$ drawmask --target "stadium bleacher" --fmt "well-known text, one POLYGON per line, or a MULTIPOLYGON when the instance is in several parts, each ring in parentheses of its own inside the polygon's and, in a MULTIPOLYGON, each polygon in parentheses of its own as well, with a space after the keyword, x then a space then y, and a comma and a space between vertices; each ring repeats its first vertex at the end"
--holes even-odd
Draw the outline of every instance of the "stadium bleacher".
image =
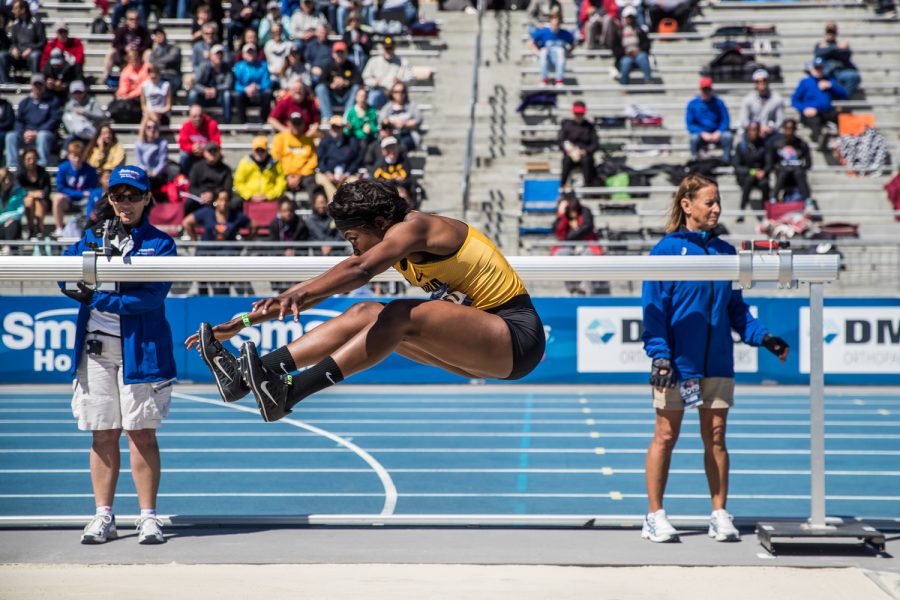
MULTIPOLYGON (((572 101, 585 101, 589 118, 603 118, 597 129, 600 145, 596 163, 621 163, 650 178, 635 185, 616 187, 576 184, 573 192, 593 210, 597 229, 647 231, 647 227, 660 229, 674 188, 661 166, 683 166, 690 158, 684 112, 687 102, 696 95, 701 67, 717 56, 712 33, 720 26, 749 24, 776 25, 776 34, 765 37, 777 43, 770 52, 759 55, 759 62, 782 67, 783 81, 774 81, 770 86, 785 98, 787 118, 799 117, 788 102, 797 82, 804 76, 803 65, 813 57, 813 46, 821 37, 825 21, 840 22, 840 40, 849 43, 864 81, 854 98, 836 103, 842 111, 874 113, 877 129, 884 137, 891 152, 888 164, 868 177, 854 177, 831 152, 814 151, 810 182, 818 209, 813 215, 825 221, 851 221, 859 226, 860 241, 882 239, 900 233, 882 188, 896 170, 896 157, 900 142, 900 106, 897 102, 897 75, 900 70, 900 28, 895 16, 876 15, 866 4, 801 2, 781 3, 720 2, 703 4, 703 14, 693 18, 694 30, 670 36, 654 35, 652 51, 654 83, 621 86, 615 78, 611 51, 576 49, 568 60, 564 87, 544 87, 524 32, 531 21, 524 15, 512 14, 509 38, 517 63, 518 87, 514 88, 514 102, 535 94, 556 97, 556 106, 529 105, 511 125, 506 125, 507 146, 517 146, 519 196, 485 197, 480 205, 496 234, 525 252, 547 253, 552 245, 553 212, 559 193, 559 167, 561 155, 557 142, 560 121, 569 116, 572 101), (624 116, 627 108, 635 103, 663 117, 661 126, 632 125, 624 116)), ((730 166, 717 172, 723 198, 723 222, 733 236, 758 236, 756 219, 737 220, 762 213, 736 210, 741 196, 730 166)), ((752 87, 752 83, 716 82, 715 91, 728 105, 734 130, 741 99, 752 87)), ((564 28, 575 29, 573 6, 563 4, 564 28)), ((801 126, 800 135, 809 142, 809 131, 801 126)))
MULTIPOLYGON (((426 117, 421 132, 425 134, 421 148, 410 153, 413 176, 423 185, 427 185, 427 156, 439 152, 429 146, 429 122, 437 111, 429 99, 434 95, 436 74, 447 45, 439 36, 420 36, 405 33, 393 36, 399 55, 410 61, 416 79, 409 86, 410 98, 417 103, 426 117)), ((66 22, 71 37, 82 39, 85 47, 84 75, 94 81, 90 88, 91 95, 105 107, 113 100, 115 91, 100 81, 103 70, 103 62, 112 38, 112 33, 99 34, 91 32, 92 23, 102 12, 91 2, 42 2, 38 16, 48 29, 48 39, 52 38, 51 24, 60 21, 66 22)), ((221 124, 223 160, 233 169, 248 152, 252 138, 257 135, 267 135, 270 139, 274 132, 268 124, 258 122, 258 108, 249 107, 248 123, 221 124)), ((180 47, 182 55, 182 71, 186 74, 191 72, 190 19, 167 19, 153 13, 148 23, 150 29, 159 24, 165 28, 169 42, 180 47)), ((177 163, 178 146, 175 142, 180 126, 187 118, 187 92, 179 89, 173 99, 170 125, 161 128, 161 134, 169 140, 170 161, 177 163)), ((0 84, 0 94, 15 107, 30 91, 26 72, 13 73, 18 77, 18 83, 0 84)), ((137 140, 138 125, 114 123, 113 127, 125 149, 127 159, 133 158, 134 145, 137 140)), ((215 107, 206 110, 215 118, 220 119, 221 110, 215 107)), ((385 36, 373 33, 372 41, 379 42, 385 36)), ((55 161, 47 168, 51 175, 56 172, 55 161)), ((49 215, 45 221, 45 231, 51 231, 49 215)), ((65 138, 65 131, 60 128, 60 142, 65 138)), ((375 44, 372 51, 376 55, 380 50, 375 44)), ((339 37, 332 34, 331 39, 335 41, 339 37)), ((425 19, 424 7, 420 17, 425 19)))

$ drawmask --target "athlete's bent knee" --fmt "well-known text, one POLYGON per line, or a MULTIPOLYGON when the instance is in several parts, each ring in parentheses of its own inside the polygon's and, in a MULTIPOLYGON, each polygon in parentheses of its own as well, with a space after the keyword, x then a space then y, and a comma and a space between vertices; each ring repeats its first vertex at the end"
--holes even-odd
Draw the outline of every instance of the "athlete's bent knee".
POLYGON ((404 335, 408 335, 414 332, 412 314, 413 309, 421 303, 417 301, 403 300, 394 300, 385 305, 378 318, 378 322, 404 335))
POLYGON ((344 312, 348 317, 360 319, 370 322, 374 321, 386 306, 378 302, 370 301, 356 303, 344 312))

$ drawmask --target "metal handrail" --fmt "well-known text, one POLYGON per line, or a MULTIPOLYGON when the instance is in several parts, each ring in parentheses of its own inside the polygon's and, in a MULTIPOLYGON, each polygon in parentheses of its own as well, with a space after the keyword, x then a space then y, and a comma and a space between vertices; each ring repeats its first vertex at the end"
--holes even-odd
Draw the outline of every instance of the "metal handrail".
POLYGON ((475 118, 479 87, 479 72, 482 50, 482 21, 485 9, 484 0, 477 0, 477 7, 478 12, 474 56, 472 80, 469 105, 468 126, 463 163, 463 170, 461 192, 463 203, 463 215, 467 214, 470 202, 470 184, 472 165, 474 157, 475 118))

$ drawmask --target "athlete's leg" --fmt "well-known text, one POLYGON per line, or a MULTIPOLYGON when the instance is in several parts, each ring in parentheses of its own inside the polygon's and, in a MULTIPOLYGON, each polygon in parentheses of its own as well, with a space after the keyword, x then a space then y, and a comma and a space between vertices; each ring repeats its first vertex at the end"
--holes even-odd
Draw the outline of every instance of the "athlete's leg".
POLYGON ((385 306, 377 302, 360 302, 352 306, 339 316, 329 320, 314 328, 292 342, 287 347, 297 368, 301 368, 315 364, 331 354, 376 320, 385 306))
POLYGON ((394 351, 404 357, 424 365, 437 367, 460 376, 472 379, 480 378, 479 376, 458 368, 443 361, 408 342, 401 342, 394 351))
POLYGON ((510 374, 513 367, 511 337, 508 327, 500 316, 450 302, 432 301, 398 300, 386 305, 375 321, 337 350, 332 356, 345 377, 366 369, 382 361, 403 342, 422 350, 443 362, 480 377, 491 378, 504 378, 510 374))
POLYGON ((508 326, 499 316, 476 309, 441 301, 400 300, 392 302, 380 310, 375 319, 330 355, 296 376, 282 376, 257 355, 255 344, 247 342, 242 347, 240 368, 244 379, 254 392, 264 420, 274 421, 289 413, 291 408, 308 396, 342 381, 345 377, 375 365, 394 351, 404 352, 413 359, 436 365, 463 376, 485 378, 506 378, 513 370, 512 340, 508 326))

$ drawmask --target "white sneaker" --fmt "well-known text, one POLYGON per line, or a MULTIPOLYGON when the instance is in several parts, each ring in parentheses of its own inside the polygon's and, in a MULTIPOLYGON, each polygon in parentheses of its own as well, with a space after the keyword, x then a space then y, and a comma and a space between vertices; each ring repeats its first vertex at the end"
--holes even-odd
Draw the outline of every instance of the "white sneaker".
POLYGON ((668 520, 664 508, 652 513, 650 513, 645 516, 641 534, 641 537, 657 543, 671 542, 675 542, 679 541, 679 535, 676 529, 672 526, 668 520))
POLYGON ((160 520, 155 516, 142 516, 137 519, 135 524, 138 531, 138 543, 147 545, 164 544, 166 540, 162 532, 160 520))
POLYGON ((118 537, 114 515, 97 514, 93 518, 84 529, 81 538, 81 544, 101 544, 118 537))
POLYGON ((736 541, 740 539, 740 534, 733 524, 733 516, 724 509, 712 511, 708 533, 709 537, 713 538, 717 541, 736 541))

